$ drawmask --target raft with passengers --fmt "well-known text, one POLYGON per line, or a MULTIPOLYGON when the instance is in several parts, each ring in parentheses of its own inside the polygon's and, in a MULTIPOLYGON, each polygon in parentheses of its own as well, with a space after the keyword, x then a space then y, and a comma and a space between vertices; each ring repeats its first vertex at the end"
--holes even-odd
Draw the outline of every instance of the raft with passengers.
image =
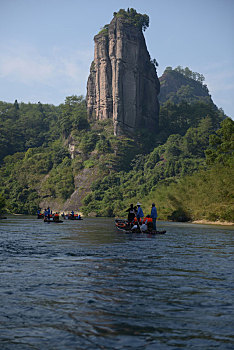
MULTIPOLYGON (((49 222, 58 223, 63 223, 63 220, 60 219, 60 213, 58 212, 53 213, 49 206, 48 208, 44 209, 44 211, 42 214, 40 207, 37 211, 37 218, 40 219, 44 219, 44 222, 51 223, 49 222)), ((65 220, 83 220, 80 214, 75 214, 74 211, 71 211, 71 213, 65 214, 66 213, 61 214, 61 217, 65 220)))
POLYGON ((66 220, 83 220, 83 219, 80 214, 77 213, 76 215, 72 209, 71 213, 67 214, 64 214, 63 212, 62 217, 66 220))
POLYGON ((125 211, 128 212, 128 218, 126 219, 115 219, 115 225, 118 230, 125 233, 134 233, 157 234, 164 234, 167 232, 164 230, 160 230, 162 231, 157 230, 156 224, 157 216, 157 209, 154 202, 152 205, 151 214, 144 217, 143 211, 141 207, 141 205, 138 201, 137 206, 133 207, 132 203, 129 208, 125 211))

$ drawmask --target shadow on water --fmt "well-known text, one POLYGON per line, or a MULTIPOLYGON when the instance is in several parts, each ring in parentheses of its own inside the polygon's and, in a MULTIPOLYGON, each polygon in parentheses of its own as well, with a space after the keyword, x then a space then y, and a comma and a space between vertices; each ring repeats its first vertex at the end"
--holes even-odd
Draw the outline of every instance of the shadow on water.
POLYGON ((152 236, 139 234, 125 234, 115 231, 113 219, 97 218, 89 218, 82 221, 65 221, 60 224, 47 224, 32 217, 11 217, 0 222, 0 271, 1 277, 0 348, 4 350, 11 349, 145 349, 233 349, 233 274, 232 270, 234 234, 233 228, 202 225, 159 222, 157 227, 168 230, 165 235, 152 236))

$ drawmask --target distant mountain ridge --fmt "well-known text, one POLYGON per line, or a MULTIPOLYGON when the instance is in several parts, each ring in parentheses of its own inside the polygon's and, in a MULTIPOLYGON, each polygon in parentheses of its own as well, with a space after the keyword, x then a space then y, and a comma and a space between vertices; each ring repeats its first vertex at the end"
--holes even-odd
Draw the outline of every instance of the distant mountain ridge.
POLYGON ((161 88, 160 89, 160 93, 158 97, 160 104, 161 105, 167 101, 169 101, 177 104, 183 102, 192 103, 198 101, 202 101, 208 103, 213 103, 211 96, 207 87, 203 82, 205 78, 201 74, 192 72, 188 67, 184 69, 180 67, 173 69, 171 67, 167 67, 162 75, 159 79, 161 88))

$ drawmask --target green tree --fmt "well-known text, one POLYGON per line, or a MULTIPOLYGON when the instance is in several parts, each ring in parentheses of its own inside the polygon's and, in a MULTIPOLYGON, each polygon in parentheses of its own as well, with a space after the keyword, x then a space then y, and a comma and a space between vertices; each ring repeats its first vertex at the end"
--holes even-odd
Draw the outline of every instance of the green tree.
POLYGON ((201 120, 197 128, 192 128, 194 127, 189 128, 184 137, 183 142, 185 154, 192 156, 204 157, 205 153, 204 153, 207 148, 209 144, 209 137, 210 135, 214 130, 211 119, 208 115, 207 117, 201 120))
POLYGON ((83 96, 79 96, 73 95, 66 98, 64 105, 62 105, 62 113, 59 122, 60 127, 64 137, 67 138, 69 134, 70 134, 72 130, 80 130, 87 129, 89 128, 89 124, 87 120, 86 104, 84 99, 83 96))
POLYGON ((1 215, 2 214, 6 204, 5 197, 4 198, 3 194, 0 193, 0 217, 1 215))
POLYGON ((120 17, 124 19, 125 21, 126 22, 132 24, 140 29, 144 31, 149 27, 149 16, 145 14, 141 15, 143 14, 137 13, 137 11, 133 8, 128 8, 126 12, 124 9, 121 9, 117 12, 115 12, 113 13, 114 17, 120 17))
POLYGON ((221 164, 233 166, 234 156, 234 122, 231 118, 227 118, 222 121, 220 129, 214 134, 210 136, 210 147, 206 151, 207 164, 221 163, 221 164))
POLYGON ((104 154, 102 153, 107 153, 111 152, 111 148, 110 141, 104 136, 106 135, 101 135, 99 140, 96 145, 96 150, 97 148, 98 152, 104 154))

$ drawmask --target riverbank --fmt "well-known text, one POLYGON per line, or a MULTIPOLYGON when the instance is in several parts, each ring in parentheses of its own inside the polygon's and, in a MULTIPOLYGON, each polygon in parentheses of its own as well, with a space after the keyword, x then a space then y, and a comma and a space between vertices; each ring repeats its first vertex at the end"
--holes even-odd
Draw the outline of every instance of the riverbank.
POLYGON ((229 222, 215 221, 210 221, 206 220, 202 219, 204 220, 196 220, 192 221, 192 223, 199 224, 210 224, 208 225, 212 224, 215 225, 230 226, 234 226, 234 223, 233 222, 229 222))

